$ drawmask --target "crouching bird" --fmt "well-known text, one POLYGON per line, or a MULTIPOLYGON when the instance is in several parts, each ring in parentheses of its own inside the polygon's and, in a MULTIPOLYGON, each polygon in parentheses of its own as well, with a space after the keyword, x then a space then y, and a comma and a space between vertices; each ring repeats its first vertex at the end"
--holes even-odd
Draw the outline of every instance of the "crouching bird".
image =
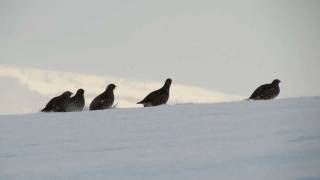
POLYGON ((249 99, 256 100, 268 100, 276 98, 279 94, 280 93, 280 89, 279 84, 281 81, 277 79, 276 79, 270 84, 265 84, 258 87, 253 93, 250 97, 249 99))
POLYGON ((165 83, 163 87, 157 90, 152 92, 146 96, 143 100, 137 103, 138 104, 143 104, 144 107, 156 106, 164 104, 166 104, 169 98, 169 94, 170 88, 172 81, 170 78, 168 78, 165 83))
POLYGON ((68 103, 67 110, 68 112, 81 111, 82 111, 85 105, 84 90, 82 89, 78 89, 76 93, 73 97, 71 97, 68 103))
POLYGON ((94 98, 90 105, 89 109, 92 110, 98 110, 107 109, 111 108, 114 102, 114 94, 113 92, 116 87, 117 86, 113 84, 109 84, 106 89, 103 93, 94 98))
POLYGON ((40 110, 43 112, 66 112, 70 97, 73 94, 69 91, 65 91, 62 95, 52 98, 47 104, 44 109, 40 110))

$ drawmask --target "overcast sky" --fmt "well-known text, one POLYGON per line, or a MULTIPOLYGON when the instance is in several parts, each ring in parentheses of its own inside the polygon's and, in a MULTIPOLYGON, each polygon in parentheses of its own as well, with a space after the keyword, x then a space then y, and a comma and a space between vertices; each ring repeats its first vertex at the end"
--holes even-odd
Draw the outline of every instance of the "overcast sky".
POLYGON ((320 1, 316 0, 312 1, 305 0, 225 1, 203 0, 192 1, 184 0, 160 0, 156 1, 144 0, 116 0, 86 1, 72 0, 64 1, 30 0, 26 1, 0 0, 0 64, 24 67, 33 67, 54 70, 116 76, 137 79, 162 81, 168 77, 181 83, 204 87, 214 90, 244 96, 248 96, 257 85, 270 82, 276 77, 283 81, 281 97, 296 96, 307 96, 320 95, 319 71, 320 65, 320 1))

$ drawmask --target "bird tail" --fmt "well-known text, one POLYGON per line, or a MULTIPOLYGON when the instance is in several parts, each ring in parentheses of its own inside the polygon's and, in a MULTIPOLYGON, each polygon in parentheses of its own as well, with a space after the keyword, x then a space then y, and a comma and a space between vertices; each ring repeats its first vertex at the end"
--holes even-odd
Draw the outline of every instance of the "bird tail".
POLYGON ((138 104, 143 104, 143 101, 139 101, 139 102, 136 103, 138 104))

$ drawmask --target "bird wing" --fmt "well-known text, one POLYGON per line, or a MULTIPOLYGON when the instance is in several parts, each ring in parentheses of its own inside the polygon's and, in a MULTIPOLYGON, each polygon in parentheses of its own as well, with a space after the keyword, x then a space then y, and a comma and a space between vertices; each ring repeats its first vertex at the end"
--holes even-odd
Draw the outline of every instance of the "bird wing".
POLYGON ((149 94, 141 101, 136 104, 150 103, 148 102, 150 102, 159 95, 159 91, 161 90, 157 90, 155 91, 154 91, 149 94))
POLYGON ((55 97, 53 98, 46 104, 45 108, 44 108, 41 110, 42 112, 47 111, 51 111, 54 107, 56 103, 56 101, 57 101, 59 97, 55 97))
POLYGON ((268 88, 269 84, 264 84, 266 85, 262 85, 256 89, 250 97, 249 99, 255 98, 261 95, 265 90, 266 89, 268 88))
POLYGON ((69 103, 74 103, 76 100, 76 96, 74 96, 69 99, 69 103))
POLYGON ((152 104, 155 105, 159 105, 164 104, 168 101, 169 95, 170 94, 162 93, 158 95, 158 96, 153 99, 152 104))
POLYGON ((264 89, 266 90, 263 91, 263 93, 262 91, 260 96, 266 99, 275 98, 273 97, 277 96, 278 92, 276 87, 272 86, 269 87, 264 89))
POLYGON ((101 107, 104 103, 104 96, 103 98, 104 94, 103 93, 94 98, 90 105, 90 109, 95 109, 101 107))
POLYGON ((54 111, 57 112, 66 112, 68 107, 68 105, 69 97, 66 97, 60 96, 57 100, 55 104, 53 106, 54 111))

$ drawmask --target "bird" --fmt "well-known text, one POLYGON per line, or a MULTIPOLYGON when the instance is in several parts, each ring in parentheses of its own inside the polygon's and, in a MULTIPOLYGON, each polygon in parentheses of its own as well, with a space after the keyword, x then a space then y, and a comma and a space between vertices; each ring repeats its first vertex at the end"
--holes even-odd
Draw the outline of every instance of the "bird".
POLYGON ((66 112, 68 103, 71 95, 72 95, 72 92, 69 91, 65 91, 64 93, 59 96, 52 98, 47 104, 41 111, 44 112, 66 112))
POLYGON ((106 89, 103 93, 94 98, 90 105, 89 109, 92 111, 93 110, 98 110, 107 109, 111 108, 114 102, 114 94, 113 92, 116 87, 116 85, 114 84, 109 84, 106 89))
POLYGON ((258 87, 253 93, 250 97, 249 99, 256 100, 270 100, 275 98, 279 95, 280 91, 279 83, 282 82, 278 79, 274 79, 272 83, 268 84, 265 84, 258 87))
POLYGON ((67 110, 69 112, 78 111, 82 111, 85 105, 84 90, 82 89, 78 89, 76 93, 73 97, 71 97, 68 103, 67 110))
POLYGON ((144 107, 156 106, 164 104, 166 104, 169 98, 170 87, 172 82, 173 81, 169 78, 167 79, 166 79, 165 83, 162 88, 158 89, 159 90, 154 91, 149 94, 141 101, 136 104, 143 104, 144 107))

